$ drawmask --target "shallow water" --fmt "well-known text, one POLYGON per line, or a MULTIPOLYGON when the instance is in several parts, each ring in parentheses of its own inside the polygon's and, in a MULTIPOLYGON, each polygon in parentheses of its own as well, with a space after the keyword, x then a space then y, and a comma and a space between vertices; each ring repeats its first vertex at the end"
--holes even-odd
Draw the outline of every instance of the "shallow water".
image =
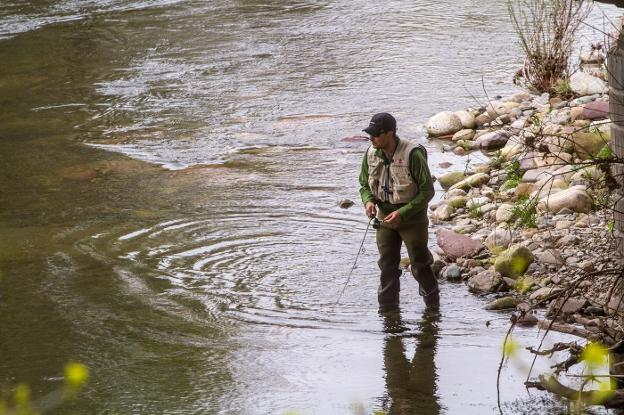
MULTIPOLYGON (((0 175, 0 386, 9 387, 23 381, 31 385, 35 397, 60 387, 62 368, 70 359, 87 363, 93 377, 79 400, 51 412, 62 413, 163 413, 280 414, 293 409, 302 413, 361 414, 383 409, 395 413, 496 414, 496 373, 509 315, 483 311, 485 300, 469 295, 463 285, 442 285, 442 316, 432 321, 423 317, 423 307, 411 276, 403 277, 401 322, 392 323, 399 333, 390 333, 376 310, 376 247, 369 231, 355 271, 340 303, 336 303, 367 227, 360 203, 345 211, 336 205, 341 198, 357 199, 357 174, 366 143, 342 139, 358 135, 372 113, 383 110, 396 114, 401 135, 427 145, 432 173, 440 174, 443 160, 463 169, 466 159, 439 152, 439 143, 425 140, 423 124, 434 111, 465 108, 514 91, 509 80, 520 60, 503 3, 494 1, 450 3, 390 1, 383 10, 373 2, 278 1, 70 1, 6 2, 0 9, 0 157, 3 166, 0 175)), ((503 372, 501 390, 505 413, 554 413, 558 403, 522 393, 526 373, 510 362, 503 372)), ((536 329, 522 329, 515 335, 524 345, 540 342, 536 329)), ((597 6, 591 21, 602 27, 603 14, 618 15, 612 6, 597 6)), ((584 41, 601 40, 602 35, 585 27, 584 41)), ((485 159, 476 153, 471 162, 485 159)))

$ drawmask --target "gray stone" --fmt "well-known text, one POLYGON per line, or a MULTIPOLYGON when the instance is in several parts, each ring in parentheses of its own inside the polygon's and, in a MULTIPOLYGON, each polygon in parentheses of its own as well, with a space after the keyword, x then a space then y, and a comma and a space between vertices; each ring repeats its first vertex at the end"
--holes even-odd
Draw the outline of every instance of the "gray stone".
POLYGON ((580 312, 584 308, 589 304, 585 298, 579 297, 572 297, 568 299, 564 302, 565 298, 561 297, 551 303, 548 309, 547 314, 548 317, 553 317, 556 315, 560 316, 572 314, 580 312))
POLYGON ((437 221, 447 221, 451 218, 453 214, 455 209, 451 206, 446 203, 442 203, 439 207, 437 207, 433 213, 431 215, 432 220, 437 221))
POLYGON ((455 281, 453 282, 461 281, 462 277, 463 269, 459 266, 456 264, 450 264, 443 269, 441 274, 443 278, 449 281, 455 281))
POLYGON ((538 289, 532 293, 531 294, 529 298, 533 301, 540 301, 552 295, 554 295, 559 293, 563 290, 561 288, 553 287, 543 287, 538 289))
POLYGON ((579 95, 583 95, 602 94, 608 92, 608 88, 605 82, 600 79, 585 73, 581 72, 575 72, 570 78, 570 87, 572 91, 579 95))
POLYGON ((490 133, 482 135, 475 140, 475 143, 481 148, 485 150, 491 150, 503 148, 507 142, 510 136, 509 132, 502 130, 494 131, 490 133))
POLYGON ((500 249, 504 249, 508 248, 512 241, 512 235, 510 229, 496 228, 488 235, 484 242, 484 244, 490 251, 494 252, 500 249))
POLYGON ((543 264, 560 266, 565 264, 565 261, 561 254, 558 250, 554 249, 547 249, 537 257, 538 262, 543 264))
POLYGON ((497 272, 493 270, 486 270, 478 274, 469 278, 467 284, 471 292, 482 293, 498 292, 505 289, 506 287, 501 275, 497 272))

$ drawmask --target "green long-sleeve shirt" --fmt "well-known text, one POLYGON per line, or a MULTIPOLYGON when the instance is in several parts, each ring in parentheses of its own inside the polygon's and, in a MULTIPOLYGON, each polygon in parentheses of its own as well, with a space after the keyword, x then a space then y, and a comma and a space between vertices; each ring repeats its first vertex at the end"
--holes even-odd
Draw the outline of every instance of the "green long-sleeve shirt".
MULTIPOLYGON (((411 152, 410 163, 410 170, 412 177, 417 184, 419 190, 416 196, 406 204, 393 205, 384 203, 384 208, 391 207, 391 211, 398 210, 402 218, 406 220, 427 208, 429 201, 433 198, 434 194, 433 180, 430 173, 425 156, 420 151, 416 150, 411 152)), ((365 152, 359 177, 361 199, 364 204, 368 202, 376 202, 375 198, 368 184, 368 169, 367 154, 365 152)), ((377 149, 374 155, 388 161, 385 153, 381 150, 377 149)), ((384 210, 385 214, 391 213, 384 210)))

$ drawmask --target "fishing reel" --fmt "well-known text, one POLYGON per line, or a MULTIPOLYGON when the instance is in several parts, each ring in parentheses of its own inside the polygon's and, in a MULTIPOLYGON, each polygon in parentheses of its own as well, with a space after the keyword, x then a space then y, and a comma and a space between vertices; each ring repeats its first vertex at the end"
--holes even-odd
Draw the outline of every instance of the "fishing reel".
POLYGON ((373 229, 378 230, 381 226, 381 222, 375 217, 374 219, 373 217, 372 225, 373 229))

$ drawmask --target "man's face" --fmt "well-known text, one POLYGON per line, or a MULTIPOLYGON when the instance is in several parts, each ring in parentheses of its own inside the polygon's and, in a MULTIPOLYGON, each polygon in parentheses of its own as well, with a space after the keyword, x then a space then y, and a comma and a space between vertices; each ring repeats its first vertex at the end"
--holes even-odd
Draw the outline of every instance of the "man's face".
POLYGON ((381 133, 377 136, 373 136, 371 135, 370 134, 369 139, 372 143, 373 147, 376 149, 386 149, 393 139, 393 134, 392 130, 387 132, 381 133))

